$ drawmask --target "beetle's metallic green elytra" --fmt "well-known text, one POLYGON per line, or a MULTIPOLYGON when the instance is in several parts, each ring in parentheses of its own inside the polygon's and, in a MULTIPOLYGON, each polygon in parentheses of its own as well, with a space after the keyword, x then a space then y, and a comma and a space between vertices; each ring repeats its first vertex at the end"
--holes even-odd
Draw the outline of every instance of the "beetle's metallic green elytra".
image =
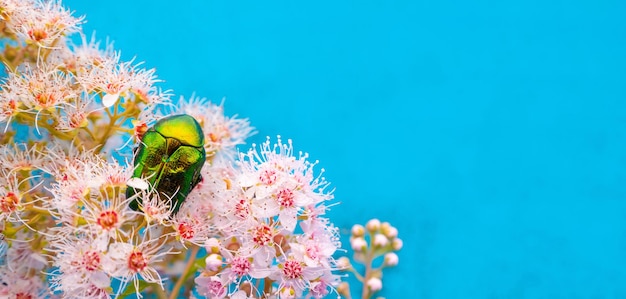
MULTIPOLYGON (((206 160, 206 153, 204 147, 204 135, 200 125, 192 116, 185 114, 168 116, 160 120, 144 134, 139 145, 136 149, 134 160, 134 169, 133 178, 140 178, 144 179, 159 192, 162 200, 170 198, 173 202, 169 203, 174 216, 188 195, 201 179, 201 169, 206 160)), ((133 210, 139 210, 139 203, 137 198, 129 204, 133 210)), ((127 198, 135 194, 135 189, 129 186, 126 191, 127 198)))

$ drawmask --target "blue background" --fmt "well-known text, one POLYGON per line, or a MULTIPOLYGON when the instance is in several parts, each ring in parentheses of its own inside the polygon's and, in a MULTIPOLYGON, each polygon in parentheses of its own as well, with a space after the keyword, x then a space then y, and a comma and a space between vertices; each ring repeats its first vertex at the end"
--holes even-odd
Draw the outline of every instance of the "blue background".
POLYGON ((251 141, 262 141, 267 135, 292 138, 297 149, 309 152, 327 171, 341 205, 334 207, 331 216, 337 226, 345 229, 374 217, 393 222, 406 245, 400 253, 400 266, 385 272, 383 296, 390 298, 626 298, 626 53, 625 1, 328 1, 114 1, 65 0, 64 4, 87 18, 85 32, 97 31, 99 39, 110 37, 128 60, 135 55, 149 67, 156 67, 159 76, 178 96, 196 94, 219 101, 226 96, 226 113, 248 117, 259 132, 251 141))

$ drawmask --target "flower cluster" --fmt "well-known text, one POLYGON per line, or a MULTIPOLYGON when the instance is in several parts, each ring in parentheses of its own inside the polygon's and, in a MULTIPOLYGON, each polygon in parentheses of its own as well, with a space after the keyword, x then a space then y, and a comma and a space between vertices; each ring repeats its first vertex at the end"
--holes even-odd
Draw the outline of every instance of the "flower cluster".
MULTIPOLYGON (((332 255, 339 246, 337 231, 323 215, 326 208, 325 202, 332 198, 331 193, 325 192, 328 184, 322 177, 313 175, 313 163, 308 162, 306 153, 294 156, 291 141, 285 144, 279 139, 273 146, 269 139, 258 148, 241 155, 233 167, 223 166, 221 171, 207 174, 207 178, 195 191, 212 195, 214 199, 212 211, 212 221, 222 240, 211 238, 204 245, 210 254, 206 259, 206 267, 199 277, 195 279, 200 294, 213 298, 221 298, 245 290, 249 293, 264 294, 280 294, 281 298, 323 297, 332 291, 339 279, 331 272, 336 269, 332 255), (271 283, 278 282, 278 286, 271 283)), ((194 198, 194 192, 189 197, 194 198)))
MULTIPOLYGON (((160 298, 322 298, 337 293, 339 263, 332 256, 340 248, 338 231, 325 216, 333 191, 307 153, 295 152, 291 140, 269 140, 240 154, 236 148, 255 132, 247 119, 225 116, 223 102, 218 105, 196 96, 171 101, 172 94, 159 88, 155 70, 142 68, 141 64, 123 60, 110 42, 102 49, 96 38, 87 39, 79 27, 84 19, 74 16, 57 1, 31 0, 0 0, 0 59, 4 63, 6 76, 0 85, 0 298, 114 298, 150 296, 160 298), (143 138, 158 123, 168 120, 171 114, 189 114, 196 120, 201 130, 206 161, 179 209, 173 207, 170 194, 182 189, 182 176, 191 175, 185 167, 164 167, 177 144, 182 144, 175 136, 167 135, 159 167, 148 170, 148 177, 136 172, 136 165, 145 163, 129 145, 161 152, 143 138), (173 189, 162 193, 163 186, 173 189)), ((187 156, 177 156, 181 165, 187 165, 187 156)))
MULTIPOLYGON (((352 272, 363 285, 361 293, 363 299, 368 299, 381 290, 383 286, 382 281, 383 274, 382 272, 384 268, 394 267, 398 264, 399 260, 398 256, 395 252, 400 250, 403 245, 402 239, 398 238, 398 230, 387 222, 381 222, 377 219, 370 219, 365 226, 357 224, 352 227, 350 241, 351 246, 354 253, 353 259, 358 263, 365 266, 365 274, 360 274, 347 257, 343 257, 338 260, 338 264, 342 270, 352 272), (382 260, 376 268, 374 265, 382 255, 382 260)), ((337 289, 340 294, 346 298, 352 298, 349 286, 347 282, 343 282, 337 289)))

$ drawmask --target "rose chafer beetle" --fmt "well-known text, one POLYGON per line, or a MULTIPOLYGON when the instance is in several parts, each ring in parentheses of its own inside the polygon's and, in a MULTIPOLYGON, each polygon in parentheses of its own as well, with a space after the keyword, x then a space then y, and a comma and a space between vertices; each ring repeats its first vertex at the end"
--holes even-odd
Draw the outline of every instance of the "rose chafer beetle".
MULTIPOLYGON (((170 207, 174 216, 188 195, 201 179, 200 171, 206 160, 206 152, 204 148, 204 135, 200 125, 192 116, 184 114, 162 118, 144 134, 139 145, 135 150, 133 178, 145 179, 159 193, 161 200, 170 200, 170 207)), ((129 185, 126 190, 127 199, 133 196, 137 191, 129 185)), ((139 210, 139 199, 137 198, 130 203, 130 207, 134 210, 139 210)))

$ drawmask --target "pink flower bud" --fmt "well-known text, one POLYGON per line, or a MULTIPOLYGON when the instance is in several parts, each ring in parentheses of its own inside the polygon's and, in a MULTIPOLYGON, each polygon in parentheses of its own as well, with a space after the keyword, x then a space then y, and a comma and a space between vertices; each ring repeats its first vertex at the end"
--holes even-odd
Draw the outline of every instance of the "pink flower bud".
POLYGON ((218 254, 211 254, 205 259, 206 265, 206 269, 210 271, 217 271, 219 268, 223 263, 222 257, 218 254))
POLYGON ((384 263, 386 266, 390 266, 392 267, 397 265, 399 261, 397 254, 391 252, 384 255, 384 263))
POLYGON ((382 282, 380 278, 374 277, 369 279, 366 281, 368 289, 372 292, 377 292, 381 290, 382 288, 382 282))
POLYGON ((398 234, 398 231, 396 227, 390 226, 389 228, 383 231, 386 236, 390 239, 396 238, 398 234))
POLYGON ((389 245, 389 240, 382 234, 376 234, 374 237, 373 244, 378 247, 385 247, 388 243, 389 245))
POLYGON ((373 232, 379 230, 381 224, 379 220, 375 218, 370 220, 369 220, 366 225, 367 230, 371 232, 373 232))
POLYGON ((397 238, 392 241, 392 246, 395 251, 396 251, 400 250, 403 246, 403 241, 401 239, 397 238))
POLYGON ((207 250, 208 252, 217 253, 219 252, 220 243, 218 239, 214 238, 210 238, 206 240, 204 246, 207 250))
POLYGON ((351 233, 352 231, 352 236, 357 237, 361 237, 363 236, 365 232, 365 228, 363 226, 359 224, 355 224, 352 228, 351 233))
POLYGON ((347 269, 351 267, 351 264, 350 259, 344 256, 345 257, 340 257, 337 261, 337 265, 338 269, 347 269))
POLYGON ((358 252, 363 251, 367 248, 367 244, 364 238, 360 237, 359 237, 351 240, 351 246, 354 251, 358 252))

